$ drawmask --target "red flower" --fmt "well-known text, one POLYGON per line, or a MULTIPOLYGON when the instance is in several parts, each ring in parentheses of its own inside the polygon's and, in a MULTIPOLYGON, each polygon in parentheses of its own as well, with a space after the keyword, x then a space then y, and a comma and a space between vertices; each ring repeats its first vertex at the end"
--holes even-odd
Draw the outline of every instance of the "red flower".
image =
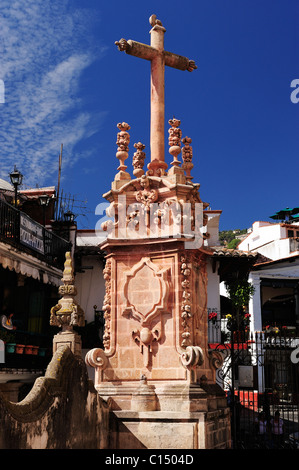
POLYGON ((217 312, 210 312, 208 316, 208 319, 211 320, 216 320, 217 316, 217 312))

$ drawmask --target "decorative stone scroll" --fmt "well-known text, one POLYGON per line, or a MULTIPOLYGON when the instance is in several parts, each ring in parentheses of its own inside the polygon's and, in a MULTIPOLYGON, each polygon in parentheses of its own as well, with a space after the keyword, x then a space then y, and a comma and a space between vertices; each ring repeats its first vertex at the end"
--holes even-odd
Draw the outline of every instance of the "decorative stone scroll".
POLYGON ((218 369, 222 367, 224 362, 224 358, 220 351, 211 350, 213 351, 209 351, 209 359, 211 367, 215 369, 218 369))
POLYGON ((182 364, 187 371, 187 378, 190 383, 197 383, 197 375, 196 371, 197 367, 202 365, 204 362, 204 356, 203 352, 201 348, 197 346, 188 346, 182 354, 181 353, 180 359, 182 364))
POLYGON ((98 368, 102 370, 105 370, 108 364, 108 359, 104 352, 101 348, 95 348, 89 351, 88 351, 85 357, 85 360, 86 364, 92 367, 98 368))
POLYGON ((204 361, 204 357, 203 352, 201 348, 197 346, 188 346, 185 351, 185 352, 182 353, 180 357, 182 365, 187 369, 196 368, 194 367, 198 366, 202 365, 204 361))

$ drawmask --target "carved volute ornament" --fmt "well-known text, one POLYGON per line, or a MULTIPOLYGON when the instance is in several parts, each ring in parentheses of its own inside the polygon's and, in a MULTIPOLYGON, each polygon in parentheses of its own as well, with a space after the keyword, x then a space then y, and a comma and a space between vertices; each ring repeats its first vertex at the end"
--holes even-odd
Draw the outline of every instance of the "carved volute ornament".
POLYGON ((71 253, 67 252, 65 256, 66 258, 64 265, 64 269, 62 281, 63 281, 63 285, 59 287, 59 292, 62 296, 57 305, 51 308, 50 325, 61 327, 62 332, 73 332, 73 326, 77 326, 81 327, 85 325, 84 316, 84 312, 74 299, 77 293, 74 283, 73 265, 72 262, 71 253))

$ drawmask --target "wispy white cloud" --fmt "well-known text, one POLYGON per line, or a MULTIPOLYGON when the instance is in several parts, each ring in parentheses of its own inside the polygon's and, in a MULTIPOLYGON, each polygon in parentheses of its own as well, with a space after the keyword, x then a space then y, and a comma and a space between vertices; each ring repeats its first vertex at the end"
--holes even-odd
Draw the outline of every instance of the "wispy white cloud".
POLYGON ((101 45, 93 43, 89 32, 97 17, 84 9, 74 10, 70 0, 2 0, 0 10, 0 78, 5 82, 5 103, 0 105, 1 120, 0 135, 0 176, 6 179, 15 162, 25 176, 27 185, 48 184, 53 176, 57 174, 57 158, 62 142, 64 146, 64 164, 66 169, 68 165, 72 165, 82 156, 75 149, 77 144, 95 133, 105 113, 91 114, 80 96, 80 80, 82 75, 95 60, 100 57, 104 49, 101 45))

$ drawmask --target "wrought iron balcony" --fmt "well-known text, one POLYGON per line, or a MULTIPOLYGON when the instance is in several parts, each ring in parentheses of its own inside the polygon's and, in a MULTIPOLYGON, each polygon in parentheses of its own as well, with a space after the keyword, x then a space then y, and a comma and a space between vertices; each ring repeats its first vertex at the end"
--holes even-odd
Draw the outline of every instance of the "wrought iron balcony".
POLYGON ((53 232, 49 231, 43 226, 32 219, 26 214, 20 211, 4 201, 0 200, 0 240, 9 244, 22 251, 30 254, 55 267, 62 269, 65 259, 65 252, 71 250, 71 243, 58 236, 53 232))

